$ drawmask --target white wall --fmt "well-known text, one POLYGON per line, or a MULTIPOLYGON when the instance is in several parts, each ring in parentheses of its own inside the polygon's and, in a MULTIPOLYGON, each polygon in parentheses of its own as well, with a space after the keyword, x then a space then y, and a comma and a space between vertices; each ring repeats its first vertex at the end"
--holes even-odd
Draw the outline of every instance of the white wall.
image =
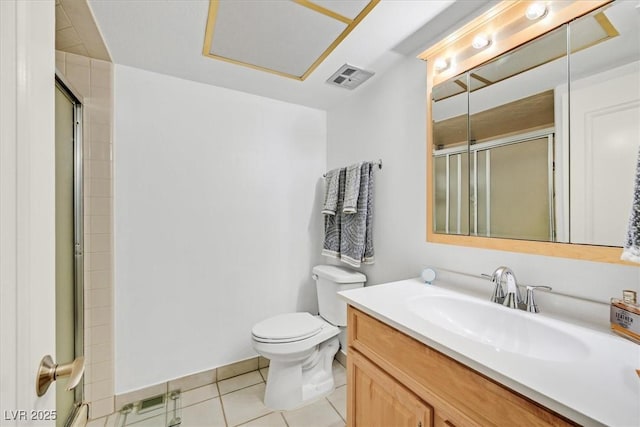
MULTIPOLYGON (((520 282, 529 284, 550 285, 556 291, 606 302, 613 296, 620 296, 622 288, 640 289, 640 268, 634 267, 437 244, 426 243, 426 64, 414 58, 402 58, 393 70, 382 76, 376 76, 364 85, 347 102, 328 110, 328 169, 352 163, 362 159, 383 159, 384 168, 376 174, 374 241, 377 261, 374 265, 361 268, 368 278, 368 285, 418 276, 422 268, 429 265, 474 274, 489 273, 502 264, 512 268, 520 282)), ((608 323, 608 306, 604 304, 580 304, 577 300, 541 294, 538 301, 543 311, 565 311, 580 306, 579 317, 605 327, 608 323)), ((488 282, 478 280, 472 284, 489 298, 491 290, 488 282)))
POLYGON ((116 394, 254 356, 250 340, 252 324, 273 314, 301 310, 316 311, 315 285, 309 271, 319 260, 321 219, 318 213, 322 174, 326 166, 326 112, 122 66, 115 66, 114 194, 115 226, 115 316, 116 394))

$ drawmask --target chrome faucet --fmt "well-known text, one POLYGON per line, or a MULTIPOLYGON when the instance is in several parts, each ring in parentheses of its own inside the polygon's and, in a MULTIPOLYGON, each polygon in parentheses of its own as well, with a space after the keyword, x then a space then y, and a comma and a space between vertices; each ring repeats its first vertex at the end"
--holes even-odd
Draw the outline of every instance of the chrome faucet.
POLYGON ((504 266, 502 266, 497 268, 491 276, 491 280, 495 287, 490 301, 501 304, 510 308, 520 308, 525 309, 521 306, 524 306, 516 280, 515 275, 511 269, 504 266), (502 286, 505 281, 506 289, 502 286))
POLYGON ((534 290, 540 290, 551 291, 553 288, 546 286, 526 286, 527 292, 527 299, 523 302, 518 285, 516 280, 515 275, 511 269, 505 266, 501 266, 496 269, 492 275, 482 274, 483 277, 490 279, 494 287, 494 289, 491 297, 491 301, 505 306, 510 308, 519 309, 534 313, 540 312, 534 300, 534 290))

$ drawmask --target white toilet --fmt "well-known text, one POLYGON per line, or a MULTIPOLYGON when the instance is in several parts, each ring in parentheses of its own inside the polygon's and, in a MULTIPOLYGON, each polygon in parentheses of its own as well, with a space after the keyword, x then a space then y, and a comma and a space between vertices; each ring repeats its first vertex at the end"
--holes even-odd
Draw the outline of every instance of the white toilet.
POLYGON ((326 265, 320 265, 313 268, 313 277, 316 283, 320 316, 304 312, 281 314, 257 323, 252 330, 252 344, 256 352, 270 360, 269 372, 264 400, 266 407, 275 410, 291 410, 330 393, 335 389, 332 371, 332 361, 341 344, 346 349, 346 336, 347 310, 346 303, 337 296, 337 292, 364 286, 366 279, 364 274, 339 267, 326 265))

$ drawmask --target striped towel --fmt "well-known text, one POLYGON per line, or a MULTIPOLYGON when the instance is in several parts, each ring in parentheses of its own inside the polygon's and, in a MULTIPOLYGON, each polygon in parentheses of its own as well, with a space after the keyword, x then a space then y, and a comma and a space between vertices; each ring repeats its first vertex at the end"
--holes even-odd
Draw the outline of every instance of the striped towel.
POLYGON ((640 151, 639 149, 637 166, 635 178, 633 200, 630 218, 629 221, 627 234, 621 259, 624 260, 640 263, 640 151))
MULTIPOLYGON (((342 218, 342 209, 344 198, 345 183, 346 169, 343 168, 338 170, 336 184, 336 202, 335 209, 333 214, 326 214, 324 218, 325 222, 325 232, 322 255, 340 259, 340 249, 342 218)), ((326 213, 324 209, 322 213, 326 213)), ((327 184, 327 190, 329 187, 327 184)))
POLYGON ((340 260, 354 267, 360 267, 362 263, 369 264, 374 263, 373 238, 372 234, 373 204, 373 168, 371 162, 366 162, 361 165, 359 190, 356 213, 348 215, 343 215, 341 225, 340 260))
POLYGON ((365 241, 364 252, 362 262, 365 264, 373 264, 375 261, 374 257, 373 236, 373 224, 374 182, 374 164, 370 163, 368 178, 366 210, 365 229, 365 241))
POLYGON ((353 214, 357 212, 357 204, 360 190, 360 186, 362 162, 348 166, 346 172, 345 192, 344 196, 343 213, 348 214, 353 214))
POLYGON ((363 264, 374 264, 373 231, 373 194, 374 190, 373 167, 372 162, 365 162, 360 165, 360 179, 355 214, 344 214, 345 189, 347 181, 346 177, 347 173, 346 169, 342 169, 339 174, 338 185, 338 198, 335 215, 325 215, 325 234, 322 255, 338 259, 354 267, 359 267, 363 264))
POLYGON ((334 169, 328 172, 325 177, 325 199, 323 208, 322 213, 326 215, 335 215, 337 210, 337 206, 339 197, 338 190, 339 192, 339 181, 340 173, 345 169, 343 168, 341 169, 334 169))

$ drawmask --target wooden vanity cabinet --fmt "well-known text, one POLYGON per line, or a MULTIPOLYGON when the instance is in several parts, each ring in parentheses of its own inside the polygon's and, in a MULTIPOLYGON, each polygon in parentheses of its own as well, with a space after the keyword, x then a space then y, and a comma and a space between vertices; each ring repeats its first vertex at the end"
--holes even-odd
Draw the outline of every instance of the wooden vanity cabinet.
POLYGON ((429 427, 433 425, 433 408, 403 386, 375 365, 359 354, 355 353, 351 376, 354 392, 353 396, 355 413, 353 418, 358 421, 351 425, 372 426, 416 426, 429 427))
POLYGON ((349 305, 348 315, 347 412, 347 426, 352 427, 414 427, 489 426, 571 426, 576 424, 420 342, 358 310, 349 305))

